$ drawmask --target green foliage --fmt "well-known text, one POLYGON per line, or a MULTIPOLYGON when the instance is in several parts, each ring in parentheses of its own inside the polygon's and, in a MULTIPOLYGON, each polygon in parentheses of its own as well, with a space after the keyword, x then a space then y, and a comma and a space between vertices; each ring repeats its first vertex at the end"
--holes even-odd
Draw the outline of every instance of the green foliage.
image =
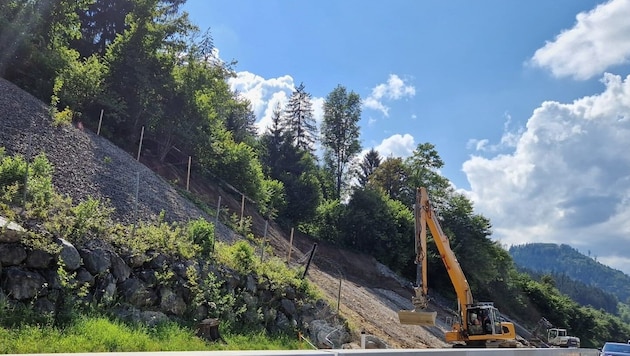
POLYGON ((340 229, 345 213, 345 205, 342 205, 339 200, 327 200, 318 206, 316 218, 314 219, 313 223, 308 225, 308 228, 313 235, 320 239, 336 243, 341 243, 342 233, 340 229))
POLYGON ((264 178, 261 165, 253 149, 244 143, 235 143, 229 135, 222 141, 215 142, 212 146, 216 160, 209 162, 211 171, 220 178, 230 182, 235 187, 252 199, 256 201, 261 200, 263 193, 262 189, 264 178))
POLYGON ((410 157, 406 158, 404 162, 405 167, 407 191, 408 197, 401 196, 400 200, 409 205, 413 204, 415 197, 415 190, 419 187, 426 187, 429 192, 434 205, 439 205, 440 202, 452 194, 452 188, 448 179, 442 176, 439 171, 443 168, 444 164, 433 144, 427 142, 419 144, 410 157))
POLYGON ((59 198, 55 199, 55 203, 51 210, 51 215, 45 225, 50 231, 63 238, 71 242, 78 243, 82 243, 88 240, 96 238, 107 238, 110 232, 113 228, 113 224, 111 217, 113 210, 108 204, 96 199, 89 197, 84 201, 73 207, 71 198, 59 198))
POLYGON ((246 241, 240 240, 233 244, 234 245, 227 246, 221 243, 217 243, 217 260, 242 274, 247 274, 255 271, 258 261, 255 257, 255 252, 253 247, 246 241))
POLYGON ((85 59, 81 60, 78 51, 71 49, 63 49, 59 51, 63 56, 64 60, 67 64, 60 69, 54 81, 53 92, 51 99, 51 108, 54 112, 54 125, 66 124, 71 123, 73 116, 73 111, 79 115, 87 108, 99 100, 99 96, 103 95, 104 78, 106 71, 106 67, 101 63, 97 57, 93 55, 85 59), (62 112, 55 112, 59 105, 66 107, 62 112))
POLYGON ((324 115, 321 130, 325 164, 326 168, 335 179, 335 190, 333 198, 340 199, 343 190, 346 184, 350 180, 344 179, 349 173, 349 164, 360 151, 359 132, 359 128, 358 124, 361 114, 361 100, 358 94, 352 91, 348 93, 345 87, 339 85, 330 93, 329 93, 324 104, 324 115))
POLYGON ((396 157, 389 157, 378 166, 374 170, 370 176, 368 184, 373 187, 381 189, 387 194, 390 199, 394 199, 404 201, 404 198, 409 196, 410 191, 415 192, 414 188, 408 186, 408 177, 407 168, 403 163, 402 158, 396 157))
POLYGON ((142 254, 152 250, 169 255, 179 256, 185 259, 190 259, 195 257, 201 252, 201 247, 188 238, 185 228, 176 223, 169 223, 162 221, 158 221, 154 223, 146 222, 141 222, 135 227, 135 231, 128 231, 129 235, 116 236, 117 243, 130 249, 135 254, 142 254), (133 238, 128 237, 133 232, 133 238))
MULTIPOLYGON (((630 277, 622 272, 603 265, 594 257, 586 256, 570 246, 545 243, 538 243, 510 247, 509 253, 517 265, 531 270, 538 273, 552 273, 556 275, 564 275, 585 284, 607 291, 614 295, 622 302, 628 302, 630 298, 630 277)), ((570 291, 571 286, 568 286, 562 290, 566 293, 576 294, 570 291)))
POLYGON ((314 141, 317 134, 317 129, 311 101, 311 94, 305 91, 305 87, 302 82, 298 87, 296 87, 288 101, 282 117, 283 129, 296 149, 306 152, 314 152, 314 141))
POLYGON ((101 317, 92 317, 86 316, 78 319, 66 328, 58 328, 46 325, 26 326, 16 329, 10 329, 0 328, 0 353, 6 354, 49 353, 146 352, 169 351, 273 350, 295 350, 308 348, 308 345, 301 344, 296 337, 275 335, 271 337, 263 332, 241 333, 228 330, 220 332, 227 343, 209 343, 195 336, 193 330, 179 326, 174 323, 161 324, 154 327, 131 326, 121 322, 101 317))
POLYGON ((357 175, 358 182, 360 187, 365 187, 369 180, 372 175, 380 165, 382 160, 379 153, 373 147, 365 154, 362 160, 359 164, 359 171, 357 175))
POLYGON ((3 203, 16 203, 21 198, 20 193, 23 192, 24 186, 23 184, 26 177, 26 163, 21 156, 9 157, 0 154, 0 188, 2 195, 3 203))
POLYGON ((368 253, 395 271, 402 272, 413 260, 413 217, 411 211, 401 203, 388 198, 383 191, 367 188, 363 189, 355 189, 346 208, 341 230, 343 238, 342 244, 354 250, 368 253))
POLYGON ((305 293, 308 296, 313 299, 318 297, 318 292, 309 284, 307 280, 302 279, 303 270, 299 269, 292 269, 288 268, 284 260, 277 257, 273 257, 266 260, 258 266, 257 271, 256 271, 259 276, 265 278, 271 285, 273 290, 281 290, 285 287, 290 286, 294 288, 299 292, 305 293))
POLYGON ((69 50, 69 43, 80 36, 77 12, 86 8, 90 0, 61 0, 43 4, 37 1, 13 1, 3 2, 0 6, 0 31, 3 35, 4 40, 0 40, 0 53, 4 53, 0 58, 0 76, 15 82, 20 86, 27 89, 34 95, 43 100, 48 100, 52 94, 53 84, 57 74, 71 64, 72 60, 66 56, 69 50))
POLYGON ((273 126, 269 132, 265 133, 261 140, 261 146, 263 150, 261 161, 265 163, 267 172, 270 177, 282 182, 284 190, 284 203, 278 207, 278 221, 287 226, 311 221, 315 216, 317 207, 322 199, 321 184, 318 177, 318 169, 314 157, 310 151, 298 146, 295 140, 293 132, 287 132, 288 128, 282 126, 282 117, 279 107, 274 111, 273 126))
POLYGON ((188 239, 198 245, 199 245, 203 254, 208 255, 213 252, 214 242, 215 239, 214 236, 215 233, 213 224, 202 218, 190 221, 187 225, 187 231, 188 239))
POLYGON ((590 307, 584 307, 562 294, 550 284, 545 284, 534 281, 524 275, 513 280, 517 285, 518 290, 511 292, 523 297, 520 315, 526 318, 525 322, 534 325, 540 317, 544 316, 554 325, 558 327, 567 328, 570 334, 580 337, 582 347, 592 348, 601 346, 605 341, 614 340, 624 340, 630 331, 630 327, 619 318, 590 307))
MULTIPOLYGON (((0 340, 7 340, 2 338, 2 334, 3 328, 17 329, 29 324, 33 324, 49 326, 49 327, 54 325, 54 313, 44 313, 37 311, 34 307, 35 299, 30 303, 26 304, 10 302, 7 296, 2 294, 0 297, 0 340)), ((2 350, 3 343, 0 343, 0 353, 2 350)))
POLYGON ((188 285, 194 296, 193 300, 194 306, 193 310, 199 307, 209 307, 209 317, 218 318, 228 327, 235 324, 238 317, 244 313, 246 307, 242 305, 238 305, 234 294, 228 292, 223 288, 224 280, 218 276, 211 272, 204 272, 203 278, 197 274, 192 267, 187 269, 188 285))
POLYGON ((287 203, 285 198, 284 185, 282 182, 274 179, 265 179, 262 181, 261 198, 259 205, 259 211, 262 215, 272 219, 275 219, 278 215, 278 211, 282 211, 286 206, 287 203))
POLYGON ((74 114, 73 111, 66 107, 65 109, 59 112, 60 111, 54 111, 53 114, 53 126, 59 127, 60 126, 66 126, 71 124, 73 119, 74 114))
POLYGON ((195 336, 192 330, 184 329, 172 323, 160 325, 154 328, 127 325, 119 321, 113 321, 103 317, 81 317, 71 324, 64 328, 29 326, 14 330, 8 330, 0 329, 0 335, 4 332, 7 336, 0 345, 0 352, 5 353, 73 353, 96 352, 120 352, 205 350, 209 348, 208 344, 195 336))
POLYGON ((78 283, 76 279, 76 272, 69 272, 64 267, 64 262, 60 260, 57 270, 57 276, 60 287, 59 292, 56 298, 56 309, 54 315, 54 326, 59 327, 64 327, 73 323, 83 313, 87 312, 89 308, 89 303, 85 297, 88 295, 90 285, 86 283, 82 284, 78 283))
POLYGON ((22 201, 24 196, 25 182, 27 183, 26 192, 26 198, 30 209, 37 211, 46 210, 53 196, 52 179, 53 168, 47 159, 45 154, 41 153, 34 158, 32 163, 29 165, 20 154, 13 157, 0 155, 0 197, 1 199, 0 204, 4 204, 5 207, 11 204, 16 204, 22 201))

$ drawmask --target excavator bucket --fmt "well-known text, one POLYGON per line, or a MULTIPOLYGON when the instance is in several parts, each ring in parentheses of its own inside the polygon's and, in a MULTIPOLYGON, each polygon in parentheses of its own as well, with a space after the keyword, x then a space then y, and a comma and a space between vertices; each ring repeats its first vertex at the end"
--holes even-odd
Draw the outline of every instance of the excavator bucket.
POLYGON ((435 326, 436 320, 437 312, 427 312, 411 310, 400 310, 398 313, 399 320, 401 324, 413 325, 430 326, 435 326))

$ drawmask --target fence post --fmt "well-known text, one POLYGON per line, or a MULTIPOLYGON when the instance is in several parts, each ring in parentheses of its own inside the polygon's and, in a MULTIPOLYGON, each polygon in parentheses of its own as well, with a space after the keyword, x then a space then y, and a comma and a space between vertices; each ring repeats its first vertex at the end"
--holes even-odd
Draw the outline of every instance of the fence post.
POLYGON ((241 229, 243 228, 243 224, 244 210, 245 197, 244 193, 241 193, 242 195, 241 207, 240 222, 239 224, 241 229))
POLYGON ((291 229, 290 237, 289 248, 287 260, 287 264, 291 263, 290 262, 292 249, 292 245, 294 230, 293 226, 291 229))
POLYGON ((144 126, 143 126, 141 131, 141 135, 138 150, 137 157, 137 161, 139 161, 143 141, 144 131, 144 126))
POLYGON ((221 202, 221 196, 218 197, 217 211, 215 221, 215 230, 214 228, 215 235, 212 241, 212 250, 214 253, 215 249, 215 245, 217 233, 217 228, 219 221, 220 210, 221 202))
POLYGON ((24 180, 23 204, 23 210, 26 210, 27 198, 28 174, 31 152, 32 134, 29 134, 29 135, 26 158, 26 168, 24 180))
POLYGON ((139 187, 140 175, 140 171, 138 171, 136 177, 135 196, 134 214, 133 221, 132 236, 135 236, 135 232, 137 221, 138 216, 139 198, 139 187))
POLYGON ((316 242, 313 246, 313 247, 306 266, 303 274, 302 279, 304 279, 305 278, 311 263, 313 257, 315 253, 317 247, 317 243, 316 242))
POLYGON ((100 134, 101 127, 102 121, 104 110, 105 109, 101 109, 99 121, 97 131, 97 136, 101 135, 100 134))
POLYGON ((187 180, 186 186, 186 190, 189 191, 190 176, 191 166, 191 156, 189 156, 188 163, 187 180))
POLYGON ((268 227, 268 220, 266 220, 265 223, 264 233, 263 235, 261 247, 261 263, 263 262, 264 256, 264 251, 266 239, 268 227))

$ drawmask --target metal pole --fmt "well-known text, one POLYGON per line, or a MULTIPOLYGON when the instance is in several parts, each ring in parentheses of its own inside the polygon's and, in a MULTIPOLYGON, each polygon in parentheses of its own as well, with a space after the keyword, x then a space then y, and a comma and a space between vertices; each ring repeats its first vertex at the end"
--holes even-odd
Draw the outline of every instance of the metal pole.
POLYGON ((317 243, 315 243, 312 249, 304 272, 302 278, 303 279, 305 278, 311 263, 313 257, 315 253, 317 247, 317 243))
POLYGON ((102 121, 104 110, 105 109, 101 109, 99 121, 97 132, 97 136, 101 135, 100 134, 101 127, 102 121))
POLYGON ((340 300, 341 296, 342 280, 341 275, 339 278, 338 301, 337 306, 337 314, 339 314, 340 310, 340 300))
POLYGON ((263 261, 264 255, 264 251, 266 239, 268 226, 268 220, 266 220, 265 223, 264 233, 263 236, 261 250, 261 264, 263 261))
POLYGON ((189 156, 188 163, 187 180, 186 186, 186 190, 189 191, 190 176, 191 166, 191 156, 189 156))
POLYGON ((31 151, 32 135, 29 134, 26 159, 26 169, 24 179, 23 203, 23 210, 27 209, 26 208, 27 198, 27 192, 29 164, 30 161, 31 151))
POLYGON ((138 150, 137 157, 137 161, 139 161, 141 152, 142 145, 143 141, 144 131, 144 126, 143 126, 141 131, 141 135, 138 150))
POLYGON ((241 229, 242 229, 243 225, 244 207, 245 199, 245 195, 242 193, 241 209, 240 222, 239 224, 241 229))
POLYGON ((291 229, 289 248, 287 260, 287 264, 291 263, 290 262, 292 249, 292 245, 294 230, 293 226, 291 229))
POLYGON ((215 235, 212 241, 212 250, 214 253, 215 249, 215 244, 216 240, 217 228, 219 221, 220 210, 221 202, 221 196, 219 196, 218 200, 216 217, 215 222, 215 230, 214 228, 215 235))
POLYGON ((218 201, 217 207, 217 211, 215 221, 215 225, 218 225, 219 221, 220 210, 221 202, 221 196, 219 196, 218 201))
POLYGON ((136 178, 135 195, 134 214, 132 232, 132 236, 135 236, 135 232, 137 221, 138 216, 139 196, 139 189, 140 173, 138 170, 136 178))

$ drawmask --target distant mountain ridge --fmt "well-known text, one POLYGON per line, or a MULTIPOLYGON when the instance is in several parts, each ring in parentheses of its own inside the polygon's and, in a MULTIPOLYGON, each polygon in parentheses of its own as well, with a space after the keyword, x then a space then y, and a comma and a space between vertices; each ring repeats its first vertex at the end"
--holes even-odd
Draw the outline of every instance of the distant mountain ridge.
MULTIPOLYGON (((561 276, 565 276, 569 278, 582 283, 587 286, 598 288, 605 292, 613 295, 621 302, 628 304, 630 297, 630 276, 618 270, 609 267, 579 252, 567 244, 538 243, 510 246, 509 253, 518 267, 541 274, 552 274, 556 280, 561 276)), ((559 285, 558 289, 562 291, 559 285)), ((571 294, 564 291, 565 294, 571 294)))

